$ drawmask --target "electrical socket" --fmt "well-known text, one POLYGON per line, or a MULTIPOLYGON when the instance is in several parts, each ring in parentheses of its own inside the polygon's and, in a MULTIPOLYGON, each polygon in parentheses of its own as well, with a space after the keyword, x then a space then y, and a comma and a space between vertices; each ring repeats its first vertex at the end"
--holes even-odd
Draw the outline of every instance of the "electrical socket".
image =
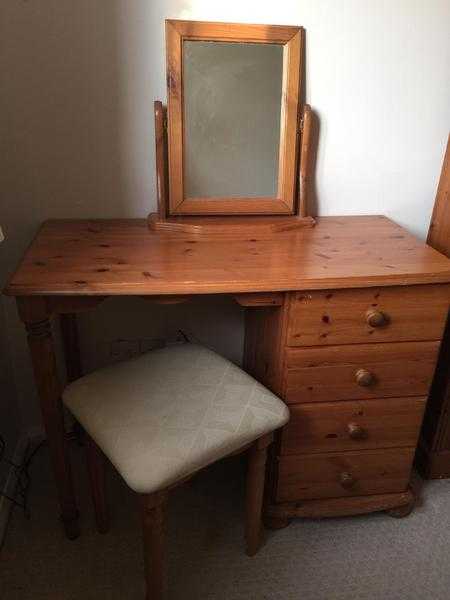
POLYGON ((165 347, 165 340, 156 338, 119 339, 114 340, 101 344, 101 350, 100 355, 103 359, 102 362, 106 364, 110 364, 121 361, 130 359, 155 349, 165 347))
MULTIPOLYGON (((111 341, 101 342, 97 344, 93 360, 92 369, 95 369, 126 360, 131 359, 147 352, 167 346, 174 345, 187 341, 181 332, 177 332, 176 334, 171 336, 166 339, 160 338, 140 338, 130 339, 118 338, 111 341)), ((187 338, 191 339, 190 333, 187 338)))

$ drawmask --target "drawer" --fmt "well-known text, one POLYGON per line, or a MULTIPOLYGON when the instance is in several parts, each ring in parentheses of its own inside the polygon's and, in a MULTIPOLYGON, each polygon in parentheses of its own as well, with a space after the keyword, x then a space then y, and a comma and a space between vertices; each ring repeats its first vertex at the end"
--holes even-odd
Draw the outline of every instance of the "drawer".
POLYGON ((306 346, 395 341, 436 340, 441 338, 448 310, 450 297, 450 286, 443 284, 406 286, 300 292, 291 295, 290 314, 287 337, 289 346, 306 346))
POLYGON ((426 401, 426 397, 415 397, 413 398, 397 398, 370 400, 304 404, 295 405, 290 408, 290 422, 282 429, 281 446, 281 455, 306 453, 330 452, 397 447, 410 447, 416 445, 419 434, 426 401))
POLYGON ((302 348, 286 348, 285 363, 286 367, 284 400, 289 404, 303 402, 320 402, 370 398, 420 396, 427 395, 434 371, 440 342, 409 342, 385 344, 368 344, 302 348))
POLYGON ((410 475, 415 448, 397 448, 385 450, 360 451, 337 453, 283 456, 279 460, 277 495, 277 502, 283 502, 313 499, 391 493, 405 491, 409 482, 410 475))

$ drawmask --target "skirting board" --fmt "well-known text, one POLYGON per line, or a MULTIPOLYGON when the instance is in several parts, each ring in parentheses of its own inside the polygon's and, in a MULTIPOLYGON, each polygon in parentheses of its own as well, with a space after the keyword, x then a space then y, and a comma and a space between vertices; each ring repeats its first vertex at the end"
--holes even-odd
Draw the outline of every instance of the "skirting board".
MULTIPOLYGON (((30 447, 34 447, 45 439, 42 433, 33 432, 35 433, 29 433, 20 437, 17 443, 11 460, 15 465, 21 465, 30 447)), ((0 496, 0 549, 2 548, 6 533, 13 504, 9 499, 4 496, 0 496)), ((15 498, 17 490, 17 479, 12 465, 8 473, 3 487, 2 492, 11 498, 15 498)))

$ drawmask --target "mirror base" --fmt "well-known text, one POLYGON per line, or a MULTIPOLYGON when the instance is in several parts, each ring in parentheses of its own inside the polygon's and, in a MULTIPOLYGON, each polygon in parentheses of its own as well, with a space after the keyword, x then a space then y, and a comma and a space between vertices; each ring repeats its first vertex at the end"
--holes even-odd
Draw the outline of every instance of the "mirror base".
POLYGON ((156 213, 151 213, 148 217, 148 226, 151 231, 160 231, 210 235, 225 233, 246 233, 250 231, 256 234, 257 232, 266 233, 285 231, 302 227, 312 227, 316 224, 312 217, 300 217, 295 215, 287 216, 254 216, 250 215, 238 216, 213 216, 209 217, 201 216, 174 216, 163 219, 156 213))

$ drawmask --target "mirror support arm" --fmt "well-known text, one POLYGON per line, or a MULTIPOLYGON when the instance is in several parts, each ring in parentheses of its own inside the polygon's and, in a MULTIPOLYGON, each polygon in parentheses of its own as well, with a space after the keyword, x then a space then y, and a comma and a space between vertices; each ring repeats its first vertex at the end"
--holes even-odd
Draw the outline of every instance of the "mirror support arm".
POLYGON ((297 215, 305 218, 308 214, 308 185, 310 177, 310 173, 312 132, 312 111, 310 105, 305 104, 301 116, 299 123, 300 147, 298 165, 298 192, 297 215))

